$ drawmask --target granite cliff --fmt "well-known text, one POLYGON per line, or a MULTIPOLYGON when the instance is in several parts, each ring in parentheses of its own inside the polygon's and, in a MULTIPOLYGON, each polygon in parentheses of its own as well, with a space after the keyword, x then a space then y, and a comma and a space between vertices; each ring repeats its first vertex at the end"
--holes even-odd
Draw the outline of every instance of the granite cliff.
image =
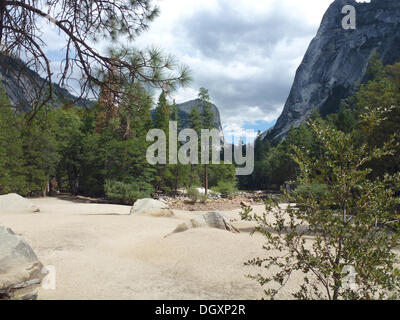
POLYGON ((359 3, 354 0, 335 0, 330 6, 324 16, 317 34, 312 41, 296 74, 294 82, 282 114, 273 128, 263 134, 267 140, 274 141, 281 141, 292 127, 297 127, 308 119, 316 108, 323 115, 336 112, 342 100, 352 95, 360 84, 365 81, 370 58, 377 53, 384 64, 391 64, 400 61, 400 0, 373 0, 369 3, 359 3), (353 5, 356 10, 356 29, 345 30, 342 26, 342 20, 344 16, 341 9, 346 5, 353 5))
MULTIPOLYGON (((29 110, 33 101, 37 99, 41 96, 40 88, 44 85, 46 80, 41 77, 38 73, 28 68, 24 62, 19 59, 5 55, 0 55, 0 78, 3 84, 7 94, 13 106, 14 106, 18 109, 25 110, 29 110)), ((59 106, 63 104, 67 101, 74 101, 77 99, 75 96, 71 95, 69 91, 53 83, 54 101, 55 106, 59 106)), ((80 106, 86 106, 90 104, 90 101, 81 98, 76 104, 80 106)))
MULTIPOLYGON (((197 108, 200 114, 204 113, 205 103, 206 102, 200 99, 196 99, 177 105, 180 124, 182 128, 190 128, 190 115, 194 108, 197 108)), ((211 108, 214 115, 214 127, 222 133, 222 126, 220 118, 220 114, 218 108, 213 104, 211 104, 211 108)))

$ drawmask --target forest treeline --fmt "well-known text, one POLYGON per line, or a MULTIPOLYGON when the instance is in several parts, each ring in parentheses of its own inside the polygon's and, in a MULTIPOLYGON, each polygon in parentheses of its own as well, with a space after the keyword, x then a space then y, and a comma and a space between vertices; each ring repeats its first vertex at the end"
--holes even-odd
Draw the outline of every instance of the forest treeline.
MULTIPOLYGON (((87 108, 67 105, 57 108, 48 107, 42 109, 31 121, 25 112, 18 113, 11 106, 3 85, 0 89, 0 175, 0 194, 15 192, 24 196, 36 196, 58 191, 97 197, 103 197, 124 203, 132 203, 139 198, 150 197, 156 192, 173 193, 180 188, 193 188, 203 186, 206 180, 208 187, 230 192, 236 190, 237 182, 234 165, 210 165, 206 168, 202 165, 149 165, 146 159, 146 152, 151 143, 146 142, 146 134, 153 128, 162 129, 168 135, 169 121, 179 121, 178 110, 176 104, 168 100, 163 91, 155 104, 152 95, 139 84, 127 86, 123 101, 116 103, 107 90, 103 90, 98 100, 87 108)), ((214 117, 209 100, 208 91, 202 88, 199 94, 206 105, 202 114, 195 108, 190 115, 190 127, 200 133, 201 128, 209 128, 213 125, 214 117)))
MULTIPOLYGON (((296 179, 299 169, 292 157, 294 147, 311 151, 316 160, 319 156, 319 148, 315 134, 306 123, 297 128, 292 128, 284 141, 278 144, 273 144, 258 137, 255 144, 255 172, 249 176, 235 177, 235 165, 149 165, 146 159, 146 151, 150 144, 146 140, 147 132, 153 128, 162 129, 168 135, 169 121, 179 121, 178 109, 174 101, 169 101, 163 92, 155 103, 152 95, 139 84, 128 86, 124 99, 116 104, 110 98, 107 89, 103 91, 97 101, 87 108, 68 105, 58 108, 46 107, 30 121, 25 112, 16 112, 11 105, 3 86, 0 87, 0 194, 14 192, 26 196, 36 196, 58 191, 97 197, 104 197, 125 203, 131 203, 140 198, 152 196, 155 192, 174 193, 180 188, 205 187, 217 190, 228 196, 238 188, 244 190, 278 190, 289 181, 296 179)), ((400 105, 400 63, 385 67, 378 58, 371 59, 368 75, 369 81, 361 85, 355 95, 343 102, 338 113, 323 117, 316 111, 312 118, 324 126, 329 126, 346 133, 354 131, 361 145, 365 142, 371 147, 382 145, 391 135, 400 132, 400 114, 398 109, 393 109, 388 117, 370 134, 366 134, 365 124, 360 125, 359 116, 369 109, 400 105)), ((199 94, 206 106, 202 115, 196 107, 190 115, 190 127, 200 133, 200 129, 210 129, 213 125, 213 118, 208 91, 202 88, 199 94)), ((382 176, 386 173, 392 174, 400 171, 400 149, 398 148, 395 156, 369 162, 373 177, 382 176)), ((320 186, 310 186, 318 193, 320 186)))
MULTIPOLYGON (((332 127, 345 133, 354 132, 357 137, 359 145, 366 143, 372 148, 380 146, 389 139, 392 134, 400 133, 400 112, 398 108, 394 108, 387 117, 372 133, 367 133, 367 128, 360 121, 360 115, 367 111, 381 107, 389 108, 400 105, 400 63, 384 66, 377 56, 373 56, 370 62, 366 83, 360 85, 356 93, 348 99, 343 101, 338 112, 322 117, 316 110, 311 117, 323 126, 332 127)), ((241 189, 272 190, 277 191, 287 182, 295 180, 300 169, 292 158, 294 147, 305 150, 311 150, 314 159, 319 159, 319 146, 315 134, 310 128, 308 122, 297 128, 292 128, 283 142, 276 144, 261 139, 261 135, 255 142, 255 170, 251 176, 239 177, 241 189)), ((386 173, 392 174, 400 171, 400 148, 398 147, 395 155, 378 160, 371 161, 368 165, 373 169, 372 178, 383 176, 386 173)), ((318 185, 312 188, 319 189, 318 185)))

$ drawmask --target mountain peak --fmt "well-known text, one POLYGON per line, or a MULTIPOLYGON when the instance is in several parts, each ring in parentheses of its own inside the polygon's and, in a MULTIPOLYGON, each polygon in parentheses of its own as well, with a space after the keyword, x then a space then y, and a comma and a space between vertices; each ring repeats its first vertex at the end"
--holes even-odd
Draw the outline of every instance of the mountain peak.
POLYGON ((400 60, 400 0, 374 0, 369 3, 359 3, 354 0, 336 0, 330 6, 325 14, 320 27, 316 36, 312 41, 296 74, 295 79, 283 111, 274 128, 264 134, 268 140, 275 141, 281 141, 292 127, 297 127, 308 119, 315 110, 319 110, 324 115, 338 111, 341 101, 353 95, 358 85, 364 81, 370 58, 377 53, 384 64, 392 64, 400 60), (344 16, 341 9, 345 5, 355 5, 357 14, 356 30, 343 30, 341 23, 344 16))

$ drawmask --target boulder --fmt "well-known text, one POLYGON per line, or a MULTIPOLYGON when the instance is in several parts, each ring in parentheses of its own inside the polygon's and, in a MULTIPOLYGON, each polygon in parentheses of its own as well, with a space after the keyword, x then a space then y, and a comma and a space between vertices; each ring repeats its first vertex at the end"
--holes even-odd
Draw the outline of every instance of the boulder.
POLYGON ((203 227, 214 228, 235 233, 240 233, 240 231, 231 224, 226 217, 219 213, 215 212, 211 212, 204 214, 200 217, 181 224, 171 233, 164 237, 166 237, 178 233, 184 232, 190 229, 200 228, 203 227))
POLYGON ((155 217, 171 217, 174 215, 173 211, 169 209, 168 205, 163 202, 157 200, 151 199, 139 199, 141 200, 137 200, 131 210, 130 214, 133 215, 143 215, 155 217))
POLYGON ((35 253, 25 240, 15 234, 11 229, 1 226, 0 227, 0 300, 4 299, 19 300, 32 300, 37 298, 37 290, 44 276, 42 273, 42 265, 39 261, 35 253))
POLYGON ((0 195, 0 214, 3 213, 35 213, 40 212, 39 208, 34 205, 31 201, 17 194, 8 194, 4 195, 0 195))
POLYGON ((215 228, 232 232, 237 233, 239 233, 239 230, 232 226, 228 219, 221 214, 217 212, 210 212, 203 215, 203 219, 204 219, 206 224, 208 227, 215 228))

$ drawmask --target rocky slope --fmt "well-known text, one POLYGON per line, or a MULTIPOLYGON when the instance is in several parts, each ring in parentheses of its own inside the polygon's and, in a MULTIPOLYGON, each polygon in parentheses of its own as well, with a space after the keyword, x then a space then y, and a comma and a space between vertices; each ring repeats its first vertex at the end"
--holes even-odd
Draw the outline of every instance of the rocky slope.
MULTIPOLYGON (((30 109, 33 100, 36 100, 40 95, 40 88, 45 84, 45 80, 42 78, 35 72, 27 67, 21 60, 5 55, 0 55, 0 78, 11 101, 12 105, 20 109, 25 110, 30 109)), ((53 84, 55 100, 54 104, 57 106, 61 105, 66 101, 74 101, 77 99, 66 90, 55 84, 53 84)), ((80 105, 87 105, 91 103, 86 100, 82 99, 75 104, 80 105)))
POLYGON ((322 115, 336 112, 342 99, 346 98, 353 94, 358 85, 364 81, 370 58, 377 53, 384 64, 392 64, 400 60, 400 0, 373 0, 369 3, 358 3, 354 0, 335 0, 324 15, 321 25, 316 36, 312 41, 298 70, 289 96, 282 113, 274 128, 263 134, 269 141, 279 141, 283 139, 291 127, 297 127, 309 118, 315 109, 319 110, 322 115), (352 5, 356 8, 357 18, 356 30, 343 30, 342 25, 342 20, 344 16, 341 12, 344 5, 352 5))
MULTIPOLYGON (((31 106, 31 102, 39 93, 37 87, 43 85, 45 80, 42 78, 35 72, 29 69, 21 60, 0 54, 0 78, 13 105, 23 110, 28 110, 31 106)), ((181 128, 190 128, 189 120, 190 118, 190 114, 194 108, 197 108, 201 115, 204 111, 204 101, 197 99, 177 105, 181 128)), ((66 101, 74 101, 77 99, 66 90, 54 84, 55 101, 54 103, 56 106, 61 105, 66 101)), ((215 105, 212 105, 212 109, 214 114, 214 127, 219 130, 221 136, 221 140, 223 140, 223 134, 219 110, 215 105)), ((75 104, 82 106, 86 106, 90 105, 90 101, 82 99, 75 104)))

